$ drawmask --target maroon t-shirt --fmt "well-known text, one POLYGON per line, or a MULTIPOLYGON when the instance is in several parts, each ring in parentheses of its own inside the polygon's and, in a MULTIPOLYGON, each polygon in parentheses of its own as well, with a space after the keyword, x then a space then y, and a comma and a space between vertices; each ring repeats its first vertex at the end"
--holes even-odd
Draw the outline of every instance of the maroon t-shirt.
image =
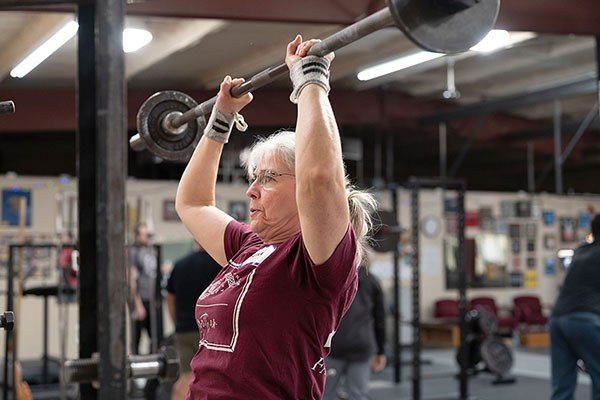
POLYGON ((194 375, 186 400, 213 399, 244 400, 321 399, 325 378, 324 360, 329 352, 329 343, 342 317, 354 298, 357 287, 356 256, 357 248, 354 231, 350 226, 331 257, 324 264, 316 266, 311 260, 299 233, 282 243, 266 245, 243 223, 231 221, 225 231, 225 250, 229 262, 199 298, 196 307, 196 318, 200 334, 199 349, 191 363, 194 375))

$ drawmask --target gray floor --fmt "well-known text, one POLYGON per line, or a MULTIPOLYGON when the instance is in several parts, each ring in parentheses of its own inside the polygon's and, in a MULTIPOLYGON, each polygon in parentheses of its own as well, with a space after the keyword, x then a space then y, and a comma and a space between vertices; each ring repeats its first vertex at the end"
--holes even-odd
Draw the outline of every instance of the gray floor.
MULTIPOLYGON (((546 351, 534 352, 516 351, 515 356, 515 364, 511 374, 518 379, 515 384, 497 385, 492 384, 494 377, 485 374, 481 374, 469 380, 469 394, 477 399, 488 400, 546 400, 550 398, 550 361, 546 351)), ((452 375, 448 377, 441 377, 423 380, 421 386, 422 399, 432 398, 458 398, 458 380, 451 376, 458 372, 455 365, 454 356, 452 350, 424 350, 423 359, 431 361, 431 365, 422 365, 422 375, 452 375)), ((373 400, 410 399, 412 395, 410 376, 410 366, 406 364, 403 368, 403 382, 398 385, 392 383, 394 373, 390 367, 381 373, 372 377, 370 394, 373 400)), ((581 375, 578 380, 578 385, 575 400, 591 400, 591 386, 589 377, 581 375)), ((406 351, 405 358, 410 357, 410 352, 406 351)))

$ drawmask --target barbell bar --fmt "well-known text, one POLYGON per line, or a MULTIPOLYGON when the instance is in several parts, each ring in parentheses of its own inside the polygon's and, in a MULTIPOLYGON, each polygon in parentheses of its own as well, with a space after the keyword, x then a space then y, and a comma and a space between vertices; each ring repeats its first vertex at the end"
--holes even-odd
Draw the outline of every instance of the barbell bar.
MULTIPOLYGON (((155 354, 141 355, 129 355, 127 360, 126 371, 127 378, 158 378, 163 381, 174 381, 178 379, 179 375, 179 356, 173 346, 166 346, 161 348, 159 352, 155 354)), ((92 358, 86 359, 67 360, 64 366, 63 375, 66 383, 87 383, 97 381, 98 377, 99 355, 96 353, 92 358)))
MULTIPOLYGON (((480 41, 493 27, 499 11, 499 0, 387 0, 387 7, 364 18, 315 44, 309 51, 309 55, 324 56, 383 28, 396 26, 411 40, 420 47, 429 51, 451 54, 466 51, 480 41)), ((177 103, 183 94, 179 92, 166 91, 157 93, 149 98, 141 107, 137 117, 138 133, 130 139, 130 147, 137 151, 147 149, 161 158, 182 161, 189 158, 201 136, 206 123, 204 117, 210 113, 216 101, 216 96, 198 105, 191 106, 188 98, 182 108, 170 111, 164 102, 177 103), (187 124, 193 124, 195 137, 189 141, 192 128, 187 124), (153 108, 159 106, 165 110, 159 115, 153 108), (179 139, 185 140, 185 145, 179 144, 179 139)), ((238 97, 273 82, 288 72, 287 66, 284 62, 258 73, 239 86, 232 88, 230 93, 234 97, 238 97)))
POLYGON ((16 112, 15 111, 15 105, 13 101, 1 101, 0 104, 0 115, 12 113, 16 112))

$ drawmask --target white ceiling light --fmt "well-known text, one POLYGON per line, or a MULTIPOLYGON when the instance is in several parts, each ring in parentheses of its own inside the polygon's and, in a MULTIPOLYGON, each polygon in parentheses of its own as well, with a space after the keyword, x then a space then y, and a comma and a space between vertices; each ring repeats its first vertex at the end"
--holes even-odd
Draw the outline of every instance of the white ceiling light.
MULTIPOLYGON (((71 39, 77 33, 79 24, 75 21, 69 21, 56 33, 31 53, 13 69, 11 70, 10 75, 15 78, 22 78, 30 72, 71 39)), ((123 32, 123 49, 125 53, 134 52, 147 45, 153 38, 151 33, 142 29, 126 28, 123 32)))
MULTIPOLYGON (((362 81, 370 80, 395 72, 444 56, 446 54, 440 53, 435 53, 424 51, 418 52, 389 61, 364 69, 357 74, 357 78, 362 81)), ((535 36, 535 34, 528 32, 524 32, 510 33, 504 30, 491 30, 481 41, 469 50, 482 53, 490 53, 499 49, 506 48, 535 36)))
POLYGON ((511 44, 511 37, 508 31, 504 30, 491 30, 479 43, 469 49, 473 51, 485 53, 489 53, 502 48, 506 47, 511 44))
POLYGON ((147 30, 131 28, 126 28, 123 32, 123 49, 125 53, 134 52, 149 44, 153 38, 152 34, 147 30))
POLYGON ((357 74, 357 78, 362 81, 366 81, 407 68, 444 56, 446 54, 421 51, 407 56, 405 56, 364 69, 357 74))
POLYGON ((74 21, 69 21, 57 32, 45 42, 37 48, 30 54, 10 72, 10 76, 18 78, 22 78, 62 46, 76 34, 78 29, 78 23, 74 21))

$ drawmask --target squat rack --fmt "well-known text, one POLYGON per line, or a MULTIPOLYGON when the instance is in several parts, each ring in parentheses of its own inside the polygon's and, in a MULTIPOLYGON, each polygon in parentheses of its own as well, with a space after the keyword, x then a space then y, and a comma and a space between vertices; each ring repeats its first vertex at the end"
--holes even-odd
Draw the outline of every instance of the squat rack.
POLYGON ((469 348, 466 344, 466 335, 467 329, 465 319, 467 304, 466 293, 465 254, 465 210, 464 201, 466 186, 465 180, 453 180, 433 178, 410 177, 407 186, 411 191, 412 278, 411 282, 412 306, 412 400, 421 400, 421 361, 420 356, 421 352, 420 311, 420 270, 419 266, 420 254, 419 246, 420 242, 420 202, 419 193, 421 189, 441 188, 457 191, 457 217, 458 226, 457 231, 458 245, 456 257, 458 279, 459 309, 460 350, 464 356, 460 358, 459 387, 459 400, 465 400, 469 399, 468 388, 467 364, 469 348))

